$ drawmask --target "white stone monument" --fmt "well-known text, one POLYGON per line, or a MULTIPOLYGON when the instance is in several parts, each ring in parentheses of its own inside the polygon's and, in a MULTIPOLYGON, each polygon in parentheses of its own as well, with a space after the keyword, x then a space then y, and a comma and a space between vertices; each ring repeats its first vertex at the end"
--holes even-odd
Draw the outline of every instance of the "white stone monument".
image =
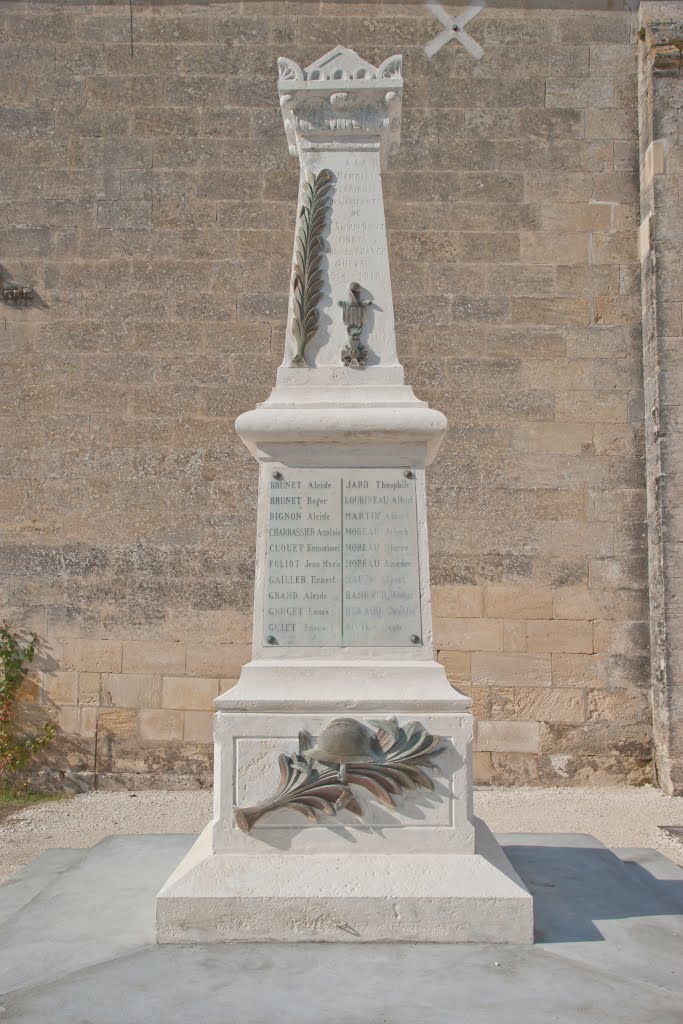
POLYGON ((253 654, 236 687, 217 699, 215 722, 215 816, 157 898, 158 941, 463 941, 532 942, 532 899, 488 829, 472 815, 470 700, 452 688, 433 652, 424 476, 446 430, 446 419, 414 396, 397 358, 380 169, 399 146, 402 84, 400 55, 388 58, 378 69, 339 46, 305 69, 281 58, 279 88, 290 152, 300 160, 301 176, 285 357, 269 400, 238 418, 235 428, 260 465, 253 654))

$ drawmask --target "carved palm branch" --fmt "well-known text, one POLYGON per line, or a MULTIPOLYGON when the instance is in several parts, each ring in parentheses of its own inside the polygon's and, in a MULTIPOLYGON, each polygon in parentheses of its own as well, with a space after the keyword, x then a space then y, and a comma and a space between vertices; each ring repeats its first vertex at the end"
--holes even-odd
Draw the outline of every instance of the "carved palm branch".
POLYGON ((414 721, 401 728, 393 718, 386 720, 374 720, 369 723, 377 728, 376 737, 384 756, 380 762, 367 765, 354 765, 348 772, 347 780, 364 786, 389 807, 395 807, 393 796, 399 796, 403 789, 414 790, 418 788, 434 791, 434 784, 425 768, 438 775, 438 767, 430 758, 442 752, 445 746, 443 738, 430 735, 419 722, 414 721), (371 787, 368 782, 385 790, 384 794, 371 787))
POLYGON ((322 238, 329 204, 332 175, 328 169, 322 169, 313 181, 306 181, 304 185, 304 199, 300 210, 293 277, 293 310, 292 331, 296 340, 296 352, 292 362, 293 366, 305 366, 303 354, 306 346, 317 331, 319 315, 317 307, 323 290, 322 264, 324 251, 322 238))
MULTIPOLYGON (((280 780, 276 793, 261 804, 245 808, 235 808, 235 822, 246 833, 263 816, 278 809, 289 808, 297 811, 313 822, 318 821, 318 813, 334 817, 338 810, 345 808, 362 818, 362 809, 349 786, 353 784, 363 787, 389 808, 396 808, 396 799, 404 790, 435 789, 426 768, 436 774, 439 770, 430 759, 444 749, 444 739, 429 734, 419 722, 411 722, 403 728, 394 719, 371 722, 377 729, 376 738, 382 751, 382 759, 364 764, 349 765, 345 781, 340 781, 337 767, 318 769, 303 754, 279 755, 280 780)), ((302 750, 310 746, 310 736, 303 732, 299 737, 302 750)))
POLYGON ((339 782, 337 769, 318 770, 306 759, 298 754, 280 754, 278 760, 280 775, 279 785, 272 797, 258 805, 245 808, 235 808, 235 820, 239 828, 246 832, 264 815, 275 810, 286 807, 300 812, 312 821, 317 821, 317 811, 333 817, 338 809, 345 807, 360 816, 361 808, 346 784, 339 782))

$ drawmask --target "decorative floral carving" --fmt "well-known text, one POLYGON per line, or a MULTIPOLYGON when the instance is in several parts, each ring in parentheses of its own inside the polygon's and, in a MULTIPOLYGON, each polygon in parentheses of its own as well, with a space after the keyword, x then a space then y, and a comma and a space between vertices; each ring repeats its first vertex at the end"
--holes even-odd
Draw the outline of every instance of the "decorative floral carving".
POLYGON ((277 61, 279 73, 279 82, 304 81, 304 76, 302 70, 298 64, 290 59, 280 57, 277 61))
POLYGON ((294 155, 311 142, 310 136, 359 134, 379 136, 381 144, 380 154, 383 166, 389 153, 397 149, 400 136, 402 79, 400 55, 391 56, 377 67, 364 60, 354 51, 339 45, 304 69, 293 61, 283 58, 278 61, 280 73, 278 88, 280 92, 282 112, 290 153, 294 155))
POLYGON ((386 107, 379 103, 361 103, 359 93, 334 93, 329 97, 310 98, 294 107, 296 128, 305 132, 357 132, 377 134, 389 126, 389 117, 386 107), (342 98, 337 102, 336 97, 342 98))
POLYGON ((311 735, 303 731, 299 735, 299 753, 279 755, 280 778, 278 788, 272 797, 253 807, 236 807, 234 812, 236 824, 242 831, 249 832, 253 825, 269 812, 284 808, 294 809, 315 823, 319 814, 332 817, 341 809, 346 809, 361 817, 363 812, 351 788, 355 785, 366 789, 388 808, 395 809, 396 799, 406 790, 435 789, 429 773, 437 774, 438 770, 431 758, 443 751, 445 745, 442 737, 432 736, 417 720, 400 727, 395 718, 369 722, 377 729, 372 741, 380 752, 376 760, 324 768, 315 767, 308 753, 313 743, 311 735))
POLYGON ((296 340, 296 350, 291 366, 306 366, 304 351, 307 344, 316 333, 319 316, 317 307, 322 291, 322 263, 324 248, 322 239, 333 178, 330 170, 322 169, 313 181, 306 181, 304 185, 304 200, 300 212, 300 225, 297 237, 293 282, 294 312, 292 323, 292 331, 296 340))
POLYGON ((326 82, 336 81, 349 82, 358 81, 362 82, 386 79, 401 79, 402 55, 393 55, 376 67, 359 56, 355 51, 343 46, 338 46, 303 69, 295 62, 286 58, 278 58, 279 81, 326 82))
POLYGON ((377 77, 381 79, 401 79, 402 69, 402 55, 393 55, 385 60, 378 68, 377 77))
POLYGON ((339 109, 344 109, 351 103, 351 97, 349 92, 335 92, 330 95, 329 100, 332 107, 339 109))

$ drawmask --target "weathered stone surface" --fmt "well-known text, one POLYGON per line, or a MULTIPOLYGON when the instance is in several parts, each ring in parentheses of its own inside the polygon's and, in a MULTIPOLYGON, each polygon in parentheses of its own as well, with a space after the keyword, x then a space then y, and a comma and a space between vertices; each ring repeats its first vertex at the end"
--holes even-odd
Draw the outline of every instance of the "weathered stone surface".
POLYGON ((434 618, 434 634, 436 646, 442 650, 470 650, 489 651, 502 650, 503 642, 503 628, 501 620, 494 620, 467 618, 434 618))
POLYGON ((165 710, 145 710, 140 711, 140 735, 142 739, 158 741, 179 740, 183 738, 184 717, 181 711, 165 710))
POLYGON ((184 714, 184 728, 183 737, 186 742, 213 744, 213 715, 211 712, 199 711, 186 711, 184 714))
POLYGON ((76 672, 57 671, 50 673, 45 673, 43 679, 43 690, 44 700, 48 703, 59 706, 76 704, 78 692, 78 676, 76 672))
POLYGON ((501 722, 479 721, 477 728, 475 743, 477 750, 494 752, 535 753, 539 752, 539 722, 501 722))
POLYGON ((87 672, 117 672, 121 670, 122 664, 122 645, 120 641, 94 640, 71 640, 65 640, 63 657, 65 668, 83 670, 87 672))
POLYGON ((604 655, 555 653, 552 656, 552 682, 554 686, 565 686, 574 687, 585 686, 590 688, 597 687, 607 687, 608 681, 607 660, 604 655))
POLYGON ((100 702, 101 675, 99 673, 87 672, 79 672, 78 695, 78 705, 97 706, 100 702))
POLYGON ((107 735, 119 738, 129 738, 137 735, 138 719, 138 714, 137 710, 119 709, 103 710, 98 714, 98 726, 107 735))
POLYGON ((226 644, 221 645, 215 644, 187 644, 186 670, 189 676, 232 677, 237 678, 243 665, 250 660, 251 649, 248 645, 226 644))
POLYGON ((124 642, 123 649, 123 666, 125 672, 184 672, 186 653, 184 645, 177 643, 165 643, 145 641, 124 642))
POLYGON ((444 665, 449 681, 457 686, 459 683, 470 680, 471 667, 471 656, 469 653, 454 651, 442 651, 439 652, 438 659, 440 663, 444 665))
POLYGON ((481 617, 483 613, 483 598, 484 592, 482 587, 449 585, 434 588, 432 598, 433 611, 436 616, 453 617, 481 617))
POLYGON ((559 723, 579 723, 584 721, 586 717, 585 695, 583 691, 567 689, 559 691, 553 688, 541 691, 537 690, 527 690, 520 688, 515 693, 514 707, 515 717, 526 720, 559 723))
POLYGON ((492 617, 505 617, 526 619, 533 618, 542 618, 552 613, 552 592, 551 588, 529 587, 494 587, 487 587, 485 592, 486 614, 492 617))
POLYGON ((583 753, 579 755, 563 754, 540 755, 538 763, 538 782, 547 785, 581 785, 602 786, 627 785, 640 786, 652 783, 651 758, 625 755, 621 753, 614 755, 593 755, 583 753))
POLYGON ((164 677, 163 682, 163 691, 162 704, 164 708, 190 710, 211 710, 213 706, 213 700, 219 695, 219 684, 218 679, 195 678, 189 677, 164 677))
POLYGON ((526 623, 522 620, 512 620, 503 622, 503 651, 520 653, 526 651, 527 646, 526 623))
POLYGON ((529 620, 528 625, 528 651, 562 653, 593 653, 593 628, 591 622, 576 620, 529 620))
POLYGON ((638 724, 627 724, 623 722, 605 721, 591 721, 582 725, 544 724, 541 728, 541 747, 544 753, 597 754, 622 755, 647 760, 650 755, 651 743, 651 726, 649 722, 638 724))
POLYGON ((101 676, 101 700, 103 704, 111 704, 118 707, 149 708, 157 708, 161 706, 161 681, 153 675, 121 674, 101 676))
POLYGON ((549 655, 538 655, 515 653, 507 654, 494 654, 475 652, 472 656, 471 678, 473 683, 480 685, 535 686, 551 686, 551 664, 549 655))

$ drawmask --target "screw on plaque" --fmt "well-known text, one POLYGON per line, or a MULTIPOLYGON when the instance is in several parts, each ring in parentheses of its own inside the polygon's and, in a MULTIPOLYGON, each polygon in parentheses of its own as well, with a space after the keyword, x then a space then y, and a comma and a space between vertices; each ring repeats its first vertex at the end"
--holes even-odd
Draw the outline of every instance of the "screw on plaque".
POLYGON ((411 635, 410 640, 413 644, 417 644, 416 645, 421 643, 421 637, 415 634, 411 635))
POLYGON ((404 477, 408 479, 414 479, 415 475, 413 471, 411 470, 405 470, 404 473, 404 477))
POLYGON ((283 474, 279 471, 274 471, 272 475, 274 479, 278 480, 282 480, 283 478, 283 474))
POLYGON ((278 643, 277 642, 276 638, 272 635, 268 635, 265 639, 266 639, 266 643, 270 645, 274 645, 278 643))

